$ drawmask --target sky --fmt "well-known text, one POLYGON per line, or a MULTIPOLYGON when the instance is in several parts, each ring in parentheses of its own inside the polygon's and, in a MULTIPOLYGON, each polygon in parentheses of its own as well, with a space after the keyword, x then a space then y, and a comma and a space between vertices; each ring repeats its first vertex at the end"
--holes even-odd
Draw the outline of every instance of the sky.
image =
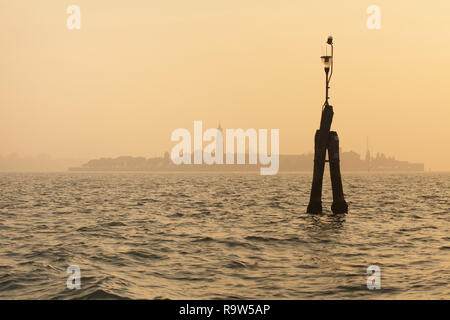
POLYGON ((125 155, 150 157, 162 155, 176 144, 169 139, 176 128, 185 128, 193 132, 193 120, 202 120, 204 128, 216 128, 219 122, 225 128, 280 129, 280 154, 312 153, 314 133, 319 124, 321 108, 324 101, 324 73, 319 57, 324 54, 328 35, 333 35, 335 43, 335 65, 330 94, 335 113, 332 128, 339 132, 341 149, 365 154, 367 136, 372 153, 382 152, 397 159, 425 163, 426 170, 450 170, 450 156, 448 123, 450 119, 448 60, 450 45, 449 1, 445 0, 424 1, 350 0, 337 1, 251 0, 158 0, 40 0, 0 0, 0 155, 15 153, 25 156, 44 154, 64 158, 93 158, 125 155), (69 30, 65 24, 69 16, 65 11, 70 4, 81 8, 81 30, 69 30), (367 29, 366 22, 370 15, 366 11, 371 4, 381 8, 381 30, 367 29))

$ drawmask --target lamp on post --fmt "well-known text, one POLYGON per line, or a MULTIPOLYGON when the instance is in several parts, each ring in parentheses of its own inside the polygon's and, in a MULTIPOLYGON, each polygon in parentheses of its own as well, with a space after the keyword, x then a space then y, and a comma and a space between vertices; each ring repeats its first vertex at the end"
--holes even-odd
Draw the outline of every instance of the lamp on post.
POLYGON ((324 68, 326 75, 326 99, 324 105, 328 105, 329 95, 328 96, 329 85, 333 72, 333 53, 334 49, 333 44, 333 40, 332 36, 329 36, 327 40, 327 44, 331 46, 331 56, 326 55, 321 57, 322 62, 324 66, 324 68))

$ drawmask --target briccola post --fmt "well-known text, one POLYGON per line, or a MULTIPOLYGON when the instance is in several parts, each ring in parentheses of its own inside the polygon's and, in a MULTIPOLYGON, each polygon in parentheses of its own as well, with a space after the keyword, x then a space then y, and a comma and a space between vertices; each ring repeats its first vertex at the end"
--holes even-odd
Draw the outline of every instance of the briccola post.
POLYGON ((318 214, 322 213, 322 187, 325 162, 329 162, 331 183, 333 192, 333 201, 331 209, 334 214, 343 214, 348 212, 348 206, 344 198, 340 169, 339 146, 339 140, 337 132, 330 130, 334 113, 333 108, 329 103, 329 85, 333 72, 333 62, 334 50, 333 39, 330 35, 326 43, 331 46, 331 56, 326 55, 321 57, 324 66, 326 77, 326 98, 322 110, 320 128, 316 131, 315 138, 314 172, 309 204, 307 209, 307 213, 318 214), (328 160, 326 160, 326 154, 328 150, 328 160))

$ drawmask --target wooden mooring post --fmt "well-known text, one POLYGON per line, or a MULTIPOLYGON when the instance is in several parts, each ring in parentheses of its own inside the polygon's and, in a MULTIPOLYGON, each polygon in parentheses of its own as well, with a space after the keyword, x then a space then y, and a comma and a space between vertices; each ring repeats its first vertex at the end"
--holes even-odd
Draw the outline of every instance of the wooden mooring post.
POLYGON ((330 131, 332 120, 334 114, 333 107, 329 105, 325 105, 322 112, 320 129, 316 131, 315 140, 314 171, 309 204, 307 208, 307 213, 318 214, 322 214, 322 188, 325 163, 329 162, 331 183, 333 192, 333 202, 331 209, 334 214, 343 214, 348 212, 348 206, 345 200, 343 190, 340 169, 339 144, 339 139, 336 131, 330 131), (328 161, 325 158, 328 149, 328 161))
POLYGON ((333 195, 333 202, 331 209, 334 214, 343 214, 348 212, 348 206, 344 198, 343 188, 341 179, 339 149, 339 139, 336 131, 330 131, 334 113, 333 108, 329 103, 329 85, 333 71, 333 62, 334 54, 333 37, 329 36, 326 43, 331 46, 331 56, 326 55, 321 57, 324 67, 326 78, 325 102, 322 110, 320 126, 315 135, 315 144, 314 167, 313 178, 310 197, 310 201, 307 208, 307 213, 316 214, 322 213, 322 188, 325 163, 329 162, 331 180, 333 195), (326 153, 328 149, 328 161, 326 159, 326 153))

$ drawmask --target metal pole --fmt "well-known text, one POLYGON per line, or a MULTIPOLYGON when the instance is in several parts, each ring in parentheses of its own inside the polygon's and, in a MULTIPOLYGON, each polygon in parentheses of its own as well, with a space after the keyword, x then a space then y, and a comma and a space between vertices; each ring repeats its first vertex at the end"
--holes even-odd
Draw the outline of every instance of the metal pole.
POLYGON ((326 78, 326 98, 325 105, 328 105, 329 95, 329 80, 328 76, 329 72, 329 68, 325 68, 326 78))

